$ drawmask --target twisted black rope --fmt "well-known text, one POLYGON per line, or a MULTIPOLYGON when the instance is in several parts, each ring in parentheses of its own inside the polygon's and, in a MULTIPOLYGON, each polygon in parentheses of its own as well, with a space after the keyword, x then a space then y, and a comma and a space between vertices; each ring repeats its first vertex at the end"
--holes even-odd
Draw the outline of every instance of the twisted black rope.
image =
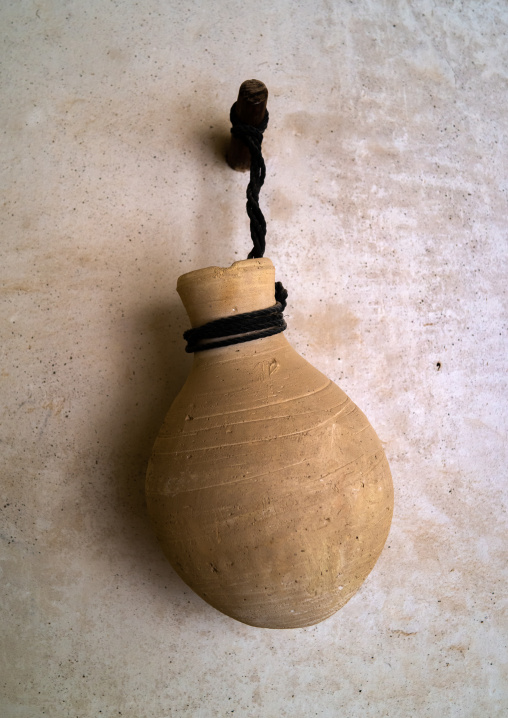
POLYGON ((283 312, 286 306, 288 293, 280 282, 275 283, 275 296, 276 304, 267 308, 238 315, 221 318, 197 328, 187 330, 183 336, 187 341, 186 352, 191 353, 245 342, 274 335, 284 331, 287 326, 283 316, 283 312))
MULTIPOLYGON (((287 327, 283 314, 287 301, 288 292, 279 281, 275 283, 275 304, 267 308, 238 315, 221 318, 197 328, 187 330, 183 335, 187 343, 186 352, 192 353, 245 342, 274 335, 283 332, 287 327)), ((250 180, 247 189, 247 212, 250 219, 250 226, 253 248, 248 256, 249 259, 263 257, 265 249, 266 222, 259 206, 259 193, 265 179, 266 170, 261 148, 263 133, 267 126, 269 117, 267 110, 262 123, 255 127, 241 123, 236 114, 235 103, 230 110, 230 119, 232 124, 231 133, 243 143, 249 150, 251 158, 250 169, 250 180)))
POLYGON ((251 235, 254 246, 248 256, 249 259, 263 257, 265 250, 266 222, 263 214, 259 206, 259 192, 265 180, 266 169, 261 150, 263 135, 269 120, 269 114, 267 110, 264 119, 259 125, 255 126, 244 124, 240 121, 236 113, 236 101, 230 109, 231 134, 242 142, 249 150, 251 159, 250 166, 250 180, 246 191, 247 201, 246 209, 250 220, 251 235))

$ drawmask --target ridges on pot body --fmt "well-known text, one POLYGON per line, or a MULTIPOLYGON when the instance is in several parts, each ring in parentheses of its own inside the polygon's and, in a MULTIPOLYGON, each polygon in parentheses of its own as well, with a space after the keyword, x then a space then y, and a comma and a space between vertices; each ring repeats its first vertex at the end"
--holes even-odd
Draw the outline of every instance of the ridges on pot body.
MULTIPOLYGON (((375 564, 388 535, 393 508, 393 488, 388 464, 379 440, 365 416, 337 386, 307 362, 291 346, 282 333, 266 338, 196 353, 189 377, 170 409, 156 441, 147 474, 148 508, 164 551, 176 571, 197 594, 221 612, 250 625, 271 628, 295 628, 315 624, 336 612, 351 598, 375 564)), ((183 275, 177 287, 194 327, 222 316, 268 307, 274 304, 274 267, 268 258, 239 261, 227 269, 213 267, 183 275)))

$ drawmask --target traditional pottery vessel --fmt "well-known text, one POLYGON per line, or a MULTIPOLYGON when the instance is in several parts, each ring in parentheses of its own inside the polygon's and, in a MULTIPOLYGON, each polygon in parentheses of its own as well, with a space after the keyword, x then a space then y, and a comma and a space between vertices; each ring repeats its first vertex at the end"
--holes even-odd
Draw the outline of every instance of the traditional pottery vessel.
MULTIPOLYGON (((379 439, 367 419, 343 391, 296 353, 282 333, 241 344, 197 352, 187 381, 171 407, 155 443, 146 481, 148 507, 162 548, 177 573, 200 596, 218 610, 248 625, 271 628, 296 628, 316 624, 339 610, 356 592, 378 559, 389 531, 393 508, 393 489, 389 467, 379 439)), ((177 288, 194 328, 221 317, 273 306, 275 269, 268 258, 240 261, 226 269, 211 267, 180 276, 177 288)))

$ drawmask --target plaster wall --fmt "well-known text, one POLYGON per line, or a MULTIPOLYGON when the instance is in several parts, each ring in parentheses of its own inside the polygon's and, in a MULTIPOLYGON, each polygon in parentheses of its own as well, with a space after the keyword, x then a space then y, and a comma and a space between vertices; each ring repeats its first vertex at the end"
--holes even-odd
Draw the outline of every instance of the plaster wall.
POLYGON ((508 9, 505 2, 408 0, 209 2, 4 0, 1 5, 2 57, 1 412, 0 564, 1 588, 0 715, 4 718, 56 718, 193 716, 399 718, 495 718, 507 715, 506 521, 506 334, 508 9), (253 76, 268 84, 271 120, 264 141, 268 177, 260 199, 268 222, 267 252, 289 292, 287 336, 299 352, 346 391, 366 413, 384 444, 395 483, 395 513, 390 537, 378 564, 358 594, 337 615, 310 629, 280 631, 253 629, 221 615, 190 592, 165 561, 147 521, 143 488, 146 465, 158 427, 191 366, 181 336, 188 324, 174 287, 181 272, 245 258, 251 246, 243 201, 248 176, 233 172, 223 160, 229 133, 228 113, 241 82, 253 76))

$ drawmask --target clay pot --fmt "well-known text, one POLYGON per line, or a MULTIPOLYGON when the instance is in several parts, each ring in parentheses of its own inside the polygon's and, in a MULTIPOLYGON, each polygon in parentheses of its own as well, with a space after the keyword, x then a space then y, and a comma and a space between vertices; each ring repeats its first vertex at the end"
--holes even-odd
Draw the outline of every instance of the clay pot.
MULTIPOLYGON (((146 487, 149 511, 164 551, 175 570, 196 593, 221 612, 249 625, 271 628, 295 628, 313 625, 334 614, 353 596, 375 564, 388 535, 393 509, 393 489, 389 467, 380 441, 365 416, 339 388, 300 356, 290 345, 283 333, 270 337, 196 353, 189 377, 170 409, 156 442, 148 469, 146 487)), ((177 288, 194 328, 221 317, 274 305, 274 266, 265 258, 238 262, 226 269, 211 267, 180 276, 177 288)))

